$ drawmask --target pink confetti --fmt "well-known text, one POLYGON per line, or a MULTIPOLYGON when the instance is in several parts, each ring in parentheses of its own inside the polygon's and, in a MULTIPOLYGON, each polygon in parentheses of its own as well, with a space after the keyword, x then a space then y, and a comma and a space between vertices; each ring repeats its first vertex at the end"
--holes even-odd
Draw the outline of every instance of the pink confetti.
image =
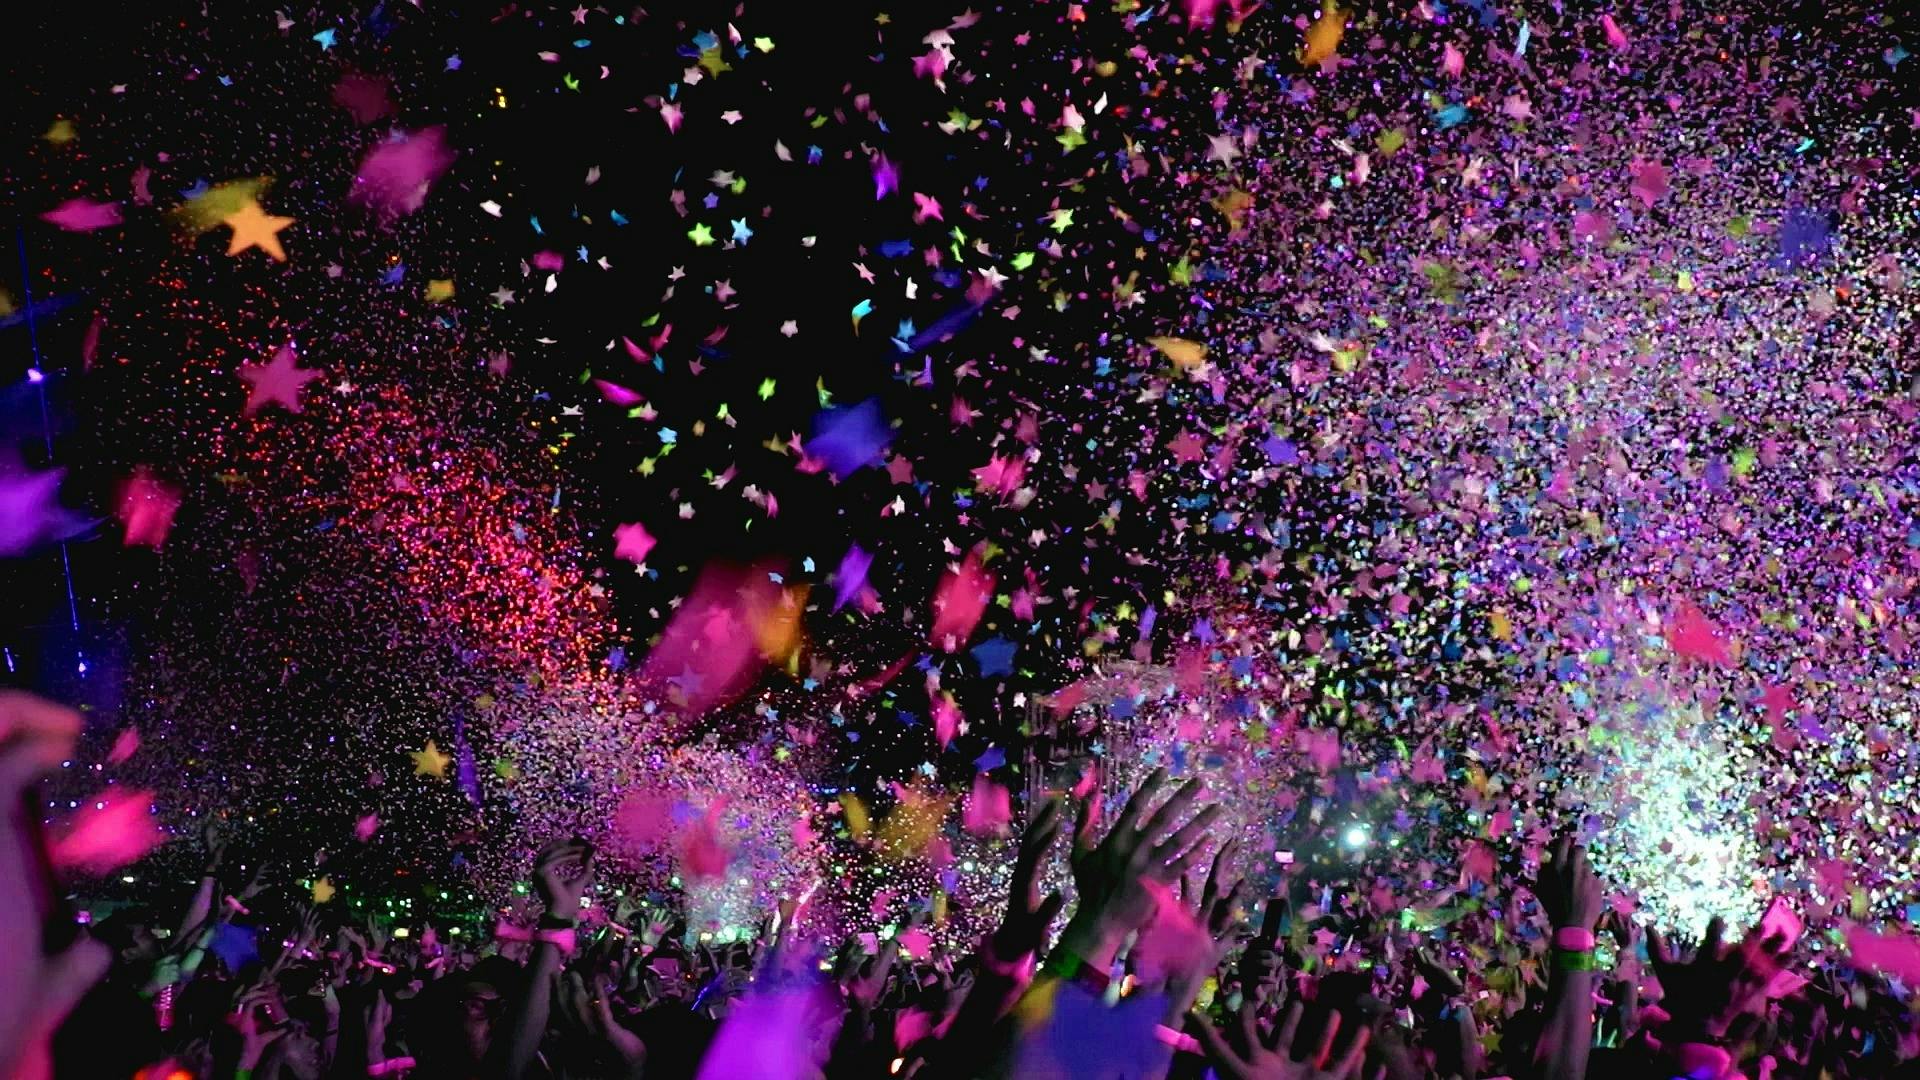
POLYGON ((896 1049, 903 1052, 935 1033, 932 1013, 918 1007, 910 1007, 899 1014, 894 1023, 894 1036, 896 1049))
POLYGON ((755 635, 749 631, 757 615, 773 610, 778 602, 777 590, 771 585, 764 570, 745 572, 734 567, 708 566, 648 657, 642 673, 646 680, 667 685, 690 713, 698 714, 741 693, 751 681, 758 667, 755 635))
POLYGON ((1896 933, 1879 934, 1863 926, 1848 923, 1846 930, 1846 945, 1853 964, 1857 967, 1881 972, 1898 977, 1910 985, 1920 983, 1920 941, 1908 934, 1896 933))
POLYGON ((136 728, 129 726, 118 733, 107 757, 107 763, 117 765, 129 760, 138 750, 141 744, 140 736, 136 728))
POLYGON ((963 811, 963 825, 967 831, 976 835, 1004 835, 1012 818, 1010 794, 1006 788, 991 779, 985 772, 976 775, 971 793, 965 801, 963 811))
POLYGON ((1607 42, 1615 49, 1623 51, 1630 45, 1627 36, 1623 30, 1617 23, 1611 14, 1602 14, 1601 20, 1607 42))
POLYGON ((123 224, 118 205, 113 203, 99 203, 77 198, 66 201, 52 210, 41 214, 42 219, 68 231, 89 231, 123 224))
POLYGON ((910 928, 899 932, 896 936, 903 954, 916 959, 927 959, 931 954, 932 938, 926 931, 910 928))
POLYGON ((950 745, 958 731, 962 718, 960 711, 952 695, 943 692, 932 701, 932 711, 937 743, 943 751, 950 745))
POLYGON ((681 870, 689 878, 696 881, 716 881, 724 878, 733 855, 723 841, 718 824, 718 818, 724 807, 724 799, 717 802, 695 821, 682 838, 678 854, 681 870))
POLYGON ((180 493, 174 488, 154 478, 144 466, 136 470, 123 489, 116 514, 125 526, 125 545, 159 548, 167 537, 181 501, 180 493))
POLYGON ((636 392, 628 388, 606 380, 595 378, 592 383, 605 400, 623 408, 630 408, 642 403, 644 399, 636 392))
POLYGON ((1098 779, 1098 771, 1094 768, 1088 766, 1080 775, 1072 789, 1073 796, 1077 799, 1087 798, 1093 791, 1098 779))
POLYGON ((614 531, 616 543, 614 557, 638 564, 643 564, 646 556, 655 546, 657 541, 640 522, 621 524, 614 531))
POLYGON ((1676 655, 1714 665, 1724 666, 1733 662, 1725 631, 1708 619, 1698 607, 1687 601, 1682 601, 1671 617, 1666 639, 1669 646, 1676 655))
POLYGON ((335 86, 332 95, 333 101, 348 112, 356 124, 366 125, 392 113, 395 107, 390 99, 387 81, 382 77, 348 71, 335 86))
POLYGON ((421 209, 431 185, 453 162, 455 153, 445 145, 443 128, 431 127, 379 144, 366 155, 353 182, 349 199, 365 204, 387 219, 402 217, 421 209))
POLYGON ((1657 162, 1637 161, 1630 168, 1632 179, 1630 192, 1648 208, 1665 196, 1670 189, 1669 173, 1665 166, 1657 162))
POLYGON ((1025 478, 1026 470, 1025 460, 1017 457, 1005 458, 994 456, 988 464, 972 471, 979 489, 998 494, 1003 500, 1012 497, 1025 478))
POLYGON ((1297 745, 1317 771, 1330 772, 1338 768, 1341 756, 1340 736, 1336 730, 1315 728, 1298 731, 1297 745))
POLYGON ((980 566, 976 556, 970 553, 960 566, 947 574, 938 586, 933 603, 935 616, 930 637, 933 643, 947 652, 957 651, 972 632, 984 611, 995 582, 994 576, 980 566))
POLYGON ((1492 883, 1496 875, 1496 859, 1492 848, 1484 843, 1475 841, 1470 843, 1461 860, 1461 873, 1468 880, 1492 883))
POLYGON ((1188 26, 1195 29, 1210 28, 1215 20, 1220 0, 1184 0, 1185 15, 1188 26))
POLYGON ((94 874, 106 873, 138 860, 165 842, 166 836, 159 830, 153 810, 153 796, 149 792, 116 789, 91 801, 65 824, 50 846, 51 861, 56 869, 94 874))
POLYGON ((83 370, 91 370, 96 358, 101 337, 106 325, 105 315, 96 313, 83 337, 81 350, 82 366, 83 370))
POLYGON ((1211 936, 1167 885, 1148 879, 1142 879, 1142 884, 1152 895, 1156 903, 1154 916, 1140 933, 1131 955, 1142 980, 1149 985, 1211 967, 1216 958, 1216 946, 1211 936))

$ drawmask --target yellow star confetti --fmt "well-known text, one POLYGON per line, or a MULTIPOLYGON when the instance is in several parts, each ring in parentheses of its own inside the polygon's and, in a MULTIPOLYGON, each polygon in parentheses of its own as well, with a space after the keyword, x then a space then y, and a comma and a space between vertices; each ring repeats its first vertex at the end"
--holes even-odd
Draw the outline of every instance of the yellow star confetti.
POLYGON ((436 742, 430 738, 422 751, 411 752, 415 775, 427 775, 444 779, 447 767, 453 758, 439 749, 436 742))
POLYGON ((249 199, 240 209, 222 218, 222 222, 232 228, 233 235, 228 248, 228 255, 236 255, 257 246, 276 261, 286 261, 286 256, 277 236, 278 232, 294 222, 295 218, 267 215, 255 200, 249 199))

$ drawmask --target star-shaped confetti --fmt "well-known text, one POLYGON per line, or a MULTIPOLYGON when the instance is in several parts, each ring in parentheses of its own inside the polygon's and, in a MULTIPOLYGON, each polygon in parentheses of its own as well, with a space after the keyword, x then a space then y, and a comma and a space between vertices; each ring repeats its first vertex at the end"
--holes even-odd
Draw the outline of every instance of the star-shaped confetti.
POLYGON ((268 365, 243 365, 238 375, 249 384, 249 393, 242 415, 251 416, 268 405, 278 405, 295 414, 302 412, 301 394, 306 384, 324 376, 323 371, 299 368, 293 347, 289 344, 280 347, 268 365))
POLYGON ((279 232, 294 222, 294 218, 269 215, 253 199, 249 199, 238 209, 219 219, 233 230, 227 254, 237 255, 256 246, 277 261, 285 261, 286 256, 278 237, 279 232))
POLYGON ((642 524, 637 522, 619 525, 614 531, 616 542, 614 554, 616 558, 624 559, 637 564, 643 564, 647 555, 654 547, 657 541, 642 524))
POLYGON ((414 774, 444 779, 446 775, 446 770, 453 760, 452 756, 441 751, 434 740, 429 739, 422 750, 409 753, 414 765, 414 774))

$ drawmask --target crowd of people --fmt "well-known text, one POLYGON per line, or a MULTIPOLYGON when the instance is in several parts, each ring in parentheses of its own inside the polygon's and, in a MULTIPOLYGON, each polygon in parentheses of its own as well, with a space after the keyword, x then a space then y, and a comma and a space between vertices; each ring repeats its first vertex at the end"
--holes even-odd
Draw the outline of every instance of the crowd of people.
POLYGON ((483 943, 426 931, 401 939, 374 923, 336 924, 324 907, 285 904, 290 920, 257 920, 286 882, 226 865, 218 836, 207 834, 205 873, 179 911, 132 907, 85 927, 61 898, 40 833, 38 782, 73 752, 78 714, 21 694, 0 694, 0 798, 10 813, 1 841, 0 1077, 293 1080, 355 1076, 433 1078, 911 1077, 1298 1078, 1854 1077, 1920 1075, 1920 1014, 1900 981, 1817 958, 1784 905, 1735 942, 1717 921, 1689 943, 1621 917, 1576 842, 1555 842, 1525 891, 1482 898, 1445 927, 1418 929, 1361 905, 1260 901, 1226 878, 1232 852, 1213 849, 1217 809, 1193 780, 1171 790, 1164 772, 1151 774, 1106 821, 1090 802, 1053 797, 1029 813, 999 926, 963 955, 916 933, 829 948, 796 931, 796 905, 785 902, 753 941, 710 945, 668 912, 595 893, 595 850, 577 837, 550 843, 531 870, 541 913, 529 926, 504 918, 483 943), (255 926, 263 955, 230 965, 211 944, 235 920, 255 926), (1070 846, 1074 902, 1041 888, 1041 868, 1057 846, 1070 846))

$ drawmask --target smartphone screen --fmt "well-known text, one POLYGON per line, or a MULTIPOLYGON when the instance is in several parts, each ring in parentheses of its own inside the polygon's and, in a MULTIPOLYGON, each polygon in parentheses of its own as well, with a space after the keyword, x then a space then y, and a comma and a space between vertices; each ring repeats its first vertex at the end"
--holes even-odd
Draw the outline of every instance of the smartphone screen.
POLYGON ((1269 942, 1277 941, 1286 930, 1286 924, 1288 913, 1288 900, 1281 896, 1272 896, 1267 899, 1260 936, 1262 940, 1269 942))

